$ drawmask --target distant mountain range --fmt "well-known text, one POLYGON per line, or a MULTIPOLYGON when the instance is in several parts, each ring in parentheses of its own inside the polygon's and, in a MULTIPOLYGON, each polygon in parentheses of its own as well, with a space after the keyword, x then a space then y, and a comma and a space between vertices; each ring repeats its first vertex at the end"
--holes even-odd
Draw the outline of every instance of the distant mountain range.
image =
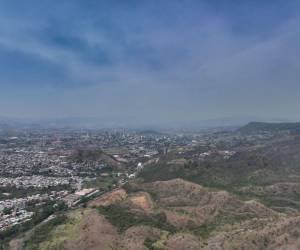
POLYGON ((246 125, 240 128, 238 132, 247 133, 266 132, 276 132, 285 131, 296 132, 300 132, 300 122, 290 123, 276 123, 258 122, 251 122, 246 125))
MULTIPOLYGON (((270 124, 274 123, 279 124, 283 127, 290 123, 283 119, 263 119, 256 117, 227 117, 203 120, 197 119, 190 121, 156 121, 148 122, 132 117, 117 117, 119 118, 109 117, 100 118, 92 117, 67 117, 52 119, 27 119, 19 118, 1 117, 0 115, 0 128, 10 129, 39 128, 75 128, 92 129, 115 128, 125 128, 149 131, 170 131, 170 129, 177 130, 185 130, 189 131, 216 128, 238 128, 248 123, 249 123, 242 131, 261 129, 265 129, 265 124, 270 124), (267 121, 271 123, 265 123, 261 121, 267 121), (250 121, 260 121, 253 123, 250 121)), ((279 125, 275 125, 276 128, 279 125)))

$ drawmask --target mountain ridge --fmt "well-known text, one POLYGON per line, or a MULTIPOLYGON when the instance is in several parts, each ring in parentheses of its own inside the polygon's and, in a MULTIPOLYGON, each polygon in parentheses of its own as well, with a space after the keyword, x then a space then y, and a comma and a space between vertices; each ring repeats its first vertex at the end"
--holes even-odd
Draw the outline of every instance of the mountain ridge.
POLYGON ((249 122, 249 123, 237 130, 242 133, 249 134, 259 132, 280 132, 285 131, 296 132, 300 132, 300 122, 249 122))

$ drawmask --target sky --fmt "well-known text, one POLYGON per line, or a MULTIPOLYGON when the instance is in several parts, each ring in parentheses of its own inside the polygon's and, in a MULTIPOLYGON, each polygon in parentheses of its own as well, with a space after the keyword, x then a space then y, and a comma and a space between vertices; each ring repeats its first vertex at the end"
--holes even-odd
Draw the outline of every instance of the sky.
POLYGON ((247 116, 295 120, 300 119, 299 109, 300 105, 300 0, 253 0, 249 1, 229 0, 131 0, 67 0, 0 0, 0 117, 12 117, 36 119, 47 119, 69 117, 91 117, 103 120, 111 120, 129 123, 170 123, 247 116))

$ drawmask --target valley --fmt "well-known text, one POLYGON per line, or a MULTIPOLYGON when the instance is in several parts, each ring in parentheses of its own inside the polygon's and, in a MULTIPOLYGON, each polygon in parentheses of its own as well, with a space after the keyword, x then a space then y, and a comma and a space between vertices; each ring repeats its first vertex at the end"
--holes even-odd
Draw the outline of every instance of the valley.
POLYGON ((83 164, 89 168, 99 161, 105 162, 108 167, 105 171, 110 177, 113 172, 118 171, 119 179, 114 179, 114 186, 109 187, 100 179, 107 175, 100 171, 97 181, 90 181, 88 185, 93 190, 104 190, 89 198, 83 199, 67 209, 54 211, 51 218, 33 228, 30 234, 22 234, 7 241, 5 249, 150 249, 284 249, 297 249, 300 245, 300 181, 300 135, 290 130, 274 130, 273 125, 271 130, 257 130, 245 133, 240 130, 187 135, 183 136, 161 134, 145 135, 145 140, 164 141, 160 148, 150 147, 158 153, 150 157, 130 158, 123 162, 116 159, 116 155, 112 155, 101 149, 75 151, 68 159, 79 165, 83 164), (134 168, 128 163, 136 161, 134 168), (128 171, 135 174, 129 178, 128 171))

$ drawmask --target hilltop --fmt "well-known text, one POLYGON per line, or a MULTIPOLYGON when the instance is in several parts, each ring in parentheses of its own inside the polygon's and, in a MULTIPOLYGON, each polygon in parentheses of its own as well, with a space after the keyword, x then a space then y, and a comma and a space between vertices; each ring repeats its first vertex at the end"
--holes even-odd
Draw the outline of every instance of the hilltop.
POLYGON ((300 138, 297 134, 273 139, 261 144, 255 144, 234 153, 235 154, 226 158, 216 152, 209 155, 204 158, 199 157, 202 153, 201 149, 188 152, 178 155, 174 153, 160 158, 158 162, 150 165, 143 169, 139 176, 143 181, 149 182, 170 180, 176 178, 182 178, 207 187, 223 190, 233 193, 241 197, 254 198, 280 211, 292 208, 298 210, 300 209, 299 181, 300 181, 300 138), (176 159, 186 160, 184 164, 177 164, 176 159))
POLYGON ((277 123, 259 122, 251 122, 246 125, 240 128, 239 131, 239 132, 247 134, 251 133, 266 132, 280 132, 284 131, 295 132, 300 132, 300 123, 277 123))
POLYGON ((65 213, 61 220, 50 221, 43 225, 38 227, 25 242, 24 249, 106 249, 190 249, 231 249, 235 248, 274 249, 280 249, 287 241, 291 248, 295 247, 299 242, 298 238, 300 221, 300 217, 291 217, 276 212, 253 200, 243 201, 223 191, 212 191, 197 184, 178 179, 167 181, 161 181, 149 183, 139 183, 135 182, 128 184, 126 190, 122 189, 117 190, 91 201, 86 208, 81 208, 65 213))
MULTIPOLYGON (((83 176, 89 175, 82 184, 84 188, 91 188, 101 190, 93 197, 83 196, 78 203, 66 203, 70 206, 52 212, 50 217, 36 223, 28 230, 8 238, 5 243, 10 244, 11 249, 141 249, 282 249, 284 245, 296 250, 299 245, 300 205, 300 135, 296 133, 261 132, 249 134, 232 131, 212 132, 199 135, 190 134, 186 136, 141 136, 136 133, 128 135, 129 144, 124 143, 125 134, 104 136, 106 142, 113 138, 113 142, 110 147, 95 143, 91 143, 92 133, 88 136, 84 132, 81 145, 76 139, 75 147, 70 148, 62 158, 69 171, 74 169, 83 176), (154 154, 144 155, 168 144, 168 150, 158 150, 154 154), (130 161, 122 161, 126 156, 130 161)), ((67 195, 62 194, 64 202, 73 192, 67 195)), ((8 141, 14 146, 15 141, 8 141)), ((99 141, 99 135, 94 140, 99 141)))

